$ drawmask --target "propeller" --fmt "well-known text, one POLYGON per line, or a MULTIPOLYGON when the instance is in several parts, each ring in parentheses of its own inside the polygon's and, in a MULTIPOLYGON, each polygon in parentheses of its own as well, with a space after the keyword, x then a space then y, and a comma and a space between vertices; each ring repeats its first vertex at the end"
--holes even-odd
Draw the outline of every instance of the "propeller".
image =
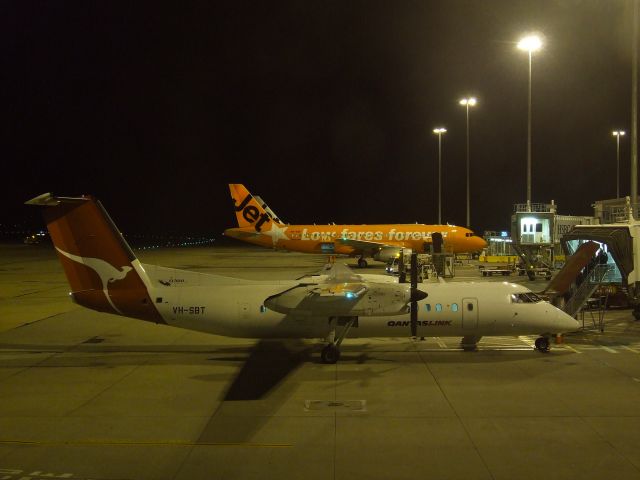
POLYGON ((398 258, 398 271, 399 277, 398 282, 401 283, 406 283, 406 272, 404 260, 404 249, 400 247, 398 258))
POLYGON ((417 289, 418 281, 418 270, 417 253, 412 251, 410 259, 410 324, 412 337, 417 337, 417 331, 418 307, 418 301, 425 299, 428 295, 427 293, 417 289))

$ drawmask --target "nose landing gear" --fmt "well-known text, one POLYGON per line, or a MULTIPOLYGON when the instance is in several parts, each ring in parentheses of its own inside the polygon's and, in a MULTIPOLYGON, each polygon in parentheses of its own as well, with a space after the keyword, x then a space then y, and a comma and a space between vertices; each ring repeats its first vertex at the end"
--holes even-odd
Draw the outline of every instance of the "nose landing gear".
POLYGON ((549 339, 550 338, 542 336, 535 340, 535 348, 542 353, 548 353, 550 348, 550 344, 549 339))

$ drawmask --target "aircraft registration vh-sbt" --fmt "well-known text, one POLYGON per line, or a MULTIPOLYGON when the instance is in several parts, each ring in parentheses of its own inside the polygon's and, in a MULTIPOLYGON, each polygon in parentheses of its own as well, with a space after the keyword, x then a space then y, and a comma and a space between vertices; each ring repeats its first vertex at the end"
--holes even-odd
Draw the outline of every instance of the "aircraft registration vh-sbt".
POLYGON ((306 253, 342 254, 352 256, 358 256, 358 266, 367 267, 366 256, 378 261, 385 262, 397 257, 402 248, 407 253, 413 252, 429 253, 431 246, 441 245, 442 252, 455 253, 469 253, 478 252, 487 246, 486 241, 467 228, 450 225, 402 224, 356 225, 295 225, 285 224, 259 197, 255 197, 241 184, 228 184, 234 204, 238 227, 225 230, 224 235, 246 242, 261 246, 306 253))
POLYGON ((59 197, 43 194, 26 203, 42 206, 49 233, 71 288, 71 298, 77 303, 90 309, 162 324, 226 336, 262 339, 273 338, 325 339, 326 345, 322 351, 323 362, 336 363, 340 354, 339 346, 346 337, 460 336, 464 345, 474 344, 484 335, 541 335, 535 343, 540 351, 549 350, 548 336, 578 329, 578 321, 520 285, 509 283, 446 283, 418 285, 414 274, 411 284, 397 283, 397 279, 383 275, 355 274, 346 266, 337 264, 322 273, 294 280, 246 280, 144 264, 139 261, 98 200, 91 196, 59 197))

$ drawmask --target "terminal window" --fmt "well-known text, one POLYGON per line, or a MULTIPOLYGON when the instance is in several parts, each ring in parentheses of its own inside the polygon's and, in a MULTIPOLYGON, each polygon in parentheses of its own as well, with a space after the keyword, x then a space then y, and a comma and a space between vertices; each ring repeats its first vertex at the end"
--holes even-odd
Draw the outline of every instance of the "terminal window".
POLYGON ((520 244, 532 244, 551 243, 551 237, 550 220, 547 218, 541 218, 530 216, 520 218, 520 244))

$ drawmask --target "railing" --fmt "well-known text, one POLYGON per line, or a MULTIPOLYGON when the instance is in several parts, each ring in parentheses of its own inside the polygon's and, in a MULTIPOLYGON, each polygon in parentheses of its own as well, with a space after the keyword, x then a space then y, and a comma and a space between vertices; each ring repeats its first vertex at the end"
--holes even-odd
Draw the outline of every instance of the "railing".
POLYGON ((537 212, 556 213, 556 204, 534 203, 529 204, 525 203, 522 204, 514 204, 514 212, 537 212))
POLYGON ((594 292, 599 285, 600 285, 610 269, 609 265, 603 264, 598 264, 592 269, 582 283, 578 287, 574 294, 565 305, 564 310, 569 315, 574 316, 577 314, 594 292))
MULTIPOLYGON (((630 217, 630 213, 629 211, 631 207, 627 205, 617 205, 613 206, 607 206, 603 207, 602 212, 602 223, 628 223, 630 217)), ((638 205, 636 205, 636 212, 638 212, 638 205)))

